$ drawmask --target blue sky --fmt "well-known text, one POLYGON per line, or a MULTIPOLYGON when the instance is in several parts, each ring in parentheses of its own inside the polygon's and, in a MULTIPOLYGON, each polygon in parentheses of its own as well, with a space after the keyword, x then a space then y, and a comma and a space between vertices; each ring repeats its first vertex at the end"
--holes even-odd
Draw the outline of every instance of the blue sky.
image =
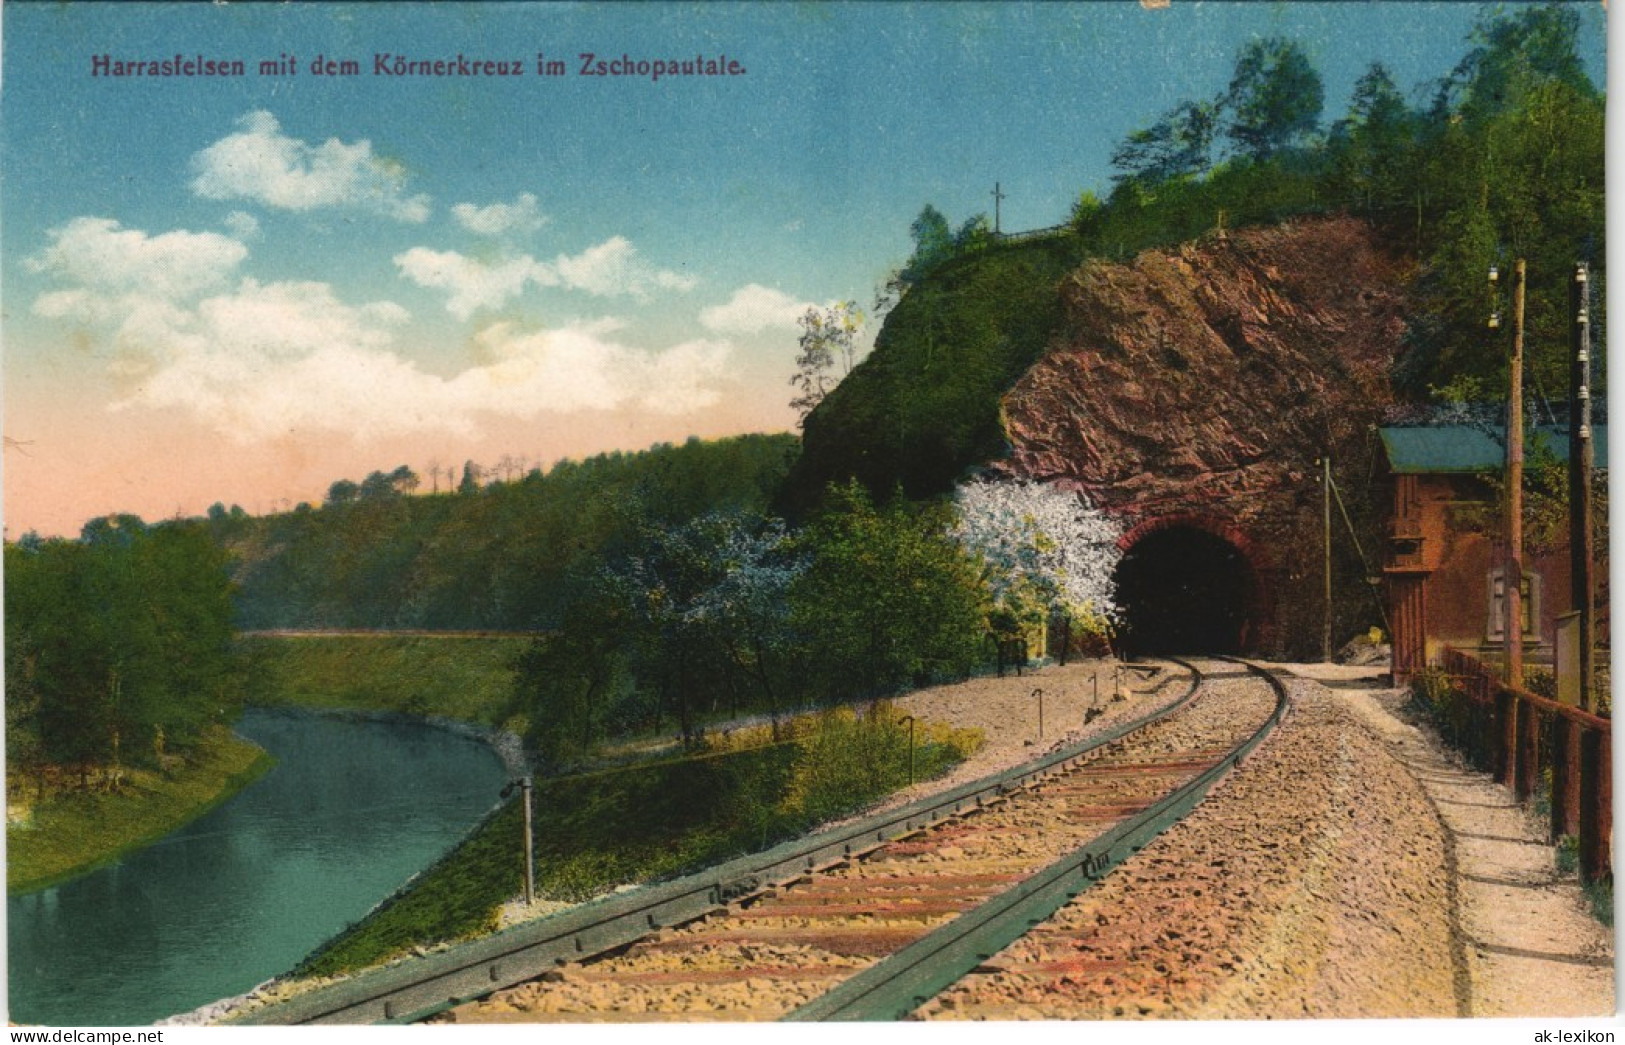
MULTIPOLYGON (((1161 11, 1126 2, 1067 4, 360 5, 6 4, 1 102, 7 531, 75 532, 84 518, 111 511, 199 513, 215 499, 263 511, 320 495, 331 480, 407 462, 420 471, 512 454, 533 463, 698 434, 787 429, 796 314, 809 305, 852 298, 864 305, 909 252, 908 223, 930 201, 956 222, 991 208, 993 182, 1002 183, 1006 231, 1060 223, 1081 190, 1108 191, 1112 147, 1177 102, 1222 91, 1240 45, 1260 34, 1301 40, 1326 80, 1326 121, 1343 112, 1355 78, 1377 59, 1409 90, 1448 72, 1485 7, 1463 3, 1175 4, 1161 11), (577 75, 587 51, 608 58, 732 57, 744 75, 662 80, 577 75), (94 55, 133 61, 192 55, 244 60, 248 75, 227 79, 92 76, 94 55), (525 62, 525 75, 500 79, 374 76, 375 54, 418 60, 455 57, 525 62), (359 77, 311 76, 315 56, 359 60, 359 77), (300 64, 294 76, 259 76, 258 62, 289 54, 300 64), (565 77, 535 76, 537 52, 566 61, 565 77)), ((1602 82, 1603 13, 1584 5, 1588 63, 1602 82)))

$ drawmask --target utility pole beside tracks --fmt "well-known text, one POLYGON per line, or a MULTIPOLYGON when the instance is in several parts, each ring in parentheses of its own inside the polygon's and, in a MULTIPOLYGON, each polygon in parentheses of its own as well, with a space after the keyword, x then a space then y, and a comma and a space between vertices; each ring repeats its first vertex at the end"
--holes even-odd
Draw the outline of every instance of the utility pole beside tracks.
POLYGON ((1521 588, 1523 575, 1523 555, 1522 494, 1524 463, 1523 427, 1523 374, 1526 262, 1520 257, 1514 267, 1513 338, 1506 434, 1506 480, 1508 495, 1506 530, 1508 547, 1504 583, 1505 604, 1506 678, 1510 685, 1521 689, 1524 680, 1521 588))
POLYGON ((1331 534, 1331 459, 1328 451, 1322 458, 1323 473, 1322 478, 1323 493, 1324 609, 1322 661, 1329 663, 1332 659, 1332 557, 1331 534))
POLYGON ((1591 422, 1590 377, 1589 267, 1584 261, 1576 264, 1571 284, 1572 352, 1569 414, 1569 492, 1571 587, 1572 607, 1579 612, 1579 647, 1580 705, 1583 710, 1594 711, 1595 639, 1595 619, 1594 528, 1592 518, 1592 478, 1595 454, 1591 422))

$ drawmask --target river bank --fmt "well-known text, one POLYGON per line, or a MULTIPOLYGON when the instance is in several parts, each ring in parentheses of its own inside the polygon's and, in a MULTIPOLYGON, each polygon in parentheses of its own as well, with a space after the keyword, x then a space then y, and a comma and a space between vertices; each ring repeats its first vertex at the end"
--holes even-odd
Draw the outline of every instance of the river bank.
POLYGON ((90 790, 50 793, 43 802, 29 802, 27 795, 8 797, 7 838, 7 895, 17 896, 41 890, 94 871, 183 827, 230 799, 274 766, 274 759, 258 746, 219 726, 186 755, 184 764, 171 772, 127 769, 119 791, 104 793, 90 790))
POLYGON ((386 723, 250 708, 235 730, 277 757, 275 769, 211 812, 111 865, 46 891, 11 897, 8 906, 10 1019, 56 1026, 123 1026, 152 1022, 246 990, 294 964, 323 941, 364 916, 403 882, 433 862, 491 808, 508 776, 489 746, 421 723, 386 723))

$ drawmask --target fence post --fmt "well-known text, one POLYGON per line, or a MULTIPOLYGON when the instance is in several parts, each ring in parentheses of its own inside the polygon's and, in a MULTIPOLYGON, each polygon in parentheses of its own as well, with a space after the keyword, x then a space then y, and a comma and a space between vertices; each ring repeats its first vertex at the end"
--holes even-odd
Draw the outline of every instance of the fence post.
POLYGON ((1611 874, 1610 840, 1611 832, 1611 729, 1585 729, 1582 741, 1581 776, 1580 786, 1583 817, 1579 840, 1581 876, 1586 882, 1597 881, 1611 874))
POLYGON ((1478 766, 1498 775, 1499 768, 1497 760, 1501 749, 1498 729, 1501 719, 1500 708, 1487 688, 1485 678, 1476 665, 1458 656, 1458 666, 1464 679, 1464 691, 1469 697, 1470 720, 1474 730, 1475 754, 1478 766))
POLYGON ((1578 836, 1580 829, 1580 767, 1582 727, 1559 713, 1554 719, 1551 809, 1551 835, 1554 842, 1568 835, 1578 836))
POLYGON ((1494 773, 1496 781, 1517 792, 1517 752, 1518 726, 1517 703, 1510 691, 1501 687, 1494 687, 1492 693, 1498 724, 1496 749, 1494 761, 1494 773))
POLYGON ((1520 802, 1529 799, 1538 786, 1541 770, 1540 747, 1541 715, 1536 706, 1519 699, 1514 693, 1514 701, 1517 706, 1519 736, 1518 757, 1515 792, 1520 802))

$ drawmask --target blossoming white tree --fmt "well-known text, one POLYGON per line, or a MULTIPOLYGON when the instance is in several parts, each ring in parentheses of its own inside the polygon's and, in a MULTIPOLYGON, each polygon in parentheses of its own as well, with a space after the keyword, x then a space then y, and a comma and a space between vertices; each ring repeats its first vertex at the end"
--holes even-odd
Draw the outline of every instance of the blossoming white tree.
POLYGON ((967 549, 982 556, 985 581, 997 609, 1009 622, 1038 623, 1051 613, 1063 613, 1106 626, 1116 617, 1113 574, 1121 555, 1117 545, 1122 526, 1088 503, 1081 494, 1065 491, 1052 484, 1014 480, 974 480, 959 486, 954 497, 959 516, 953 535, 967 549))

